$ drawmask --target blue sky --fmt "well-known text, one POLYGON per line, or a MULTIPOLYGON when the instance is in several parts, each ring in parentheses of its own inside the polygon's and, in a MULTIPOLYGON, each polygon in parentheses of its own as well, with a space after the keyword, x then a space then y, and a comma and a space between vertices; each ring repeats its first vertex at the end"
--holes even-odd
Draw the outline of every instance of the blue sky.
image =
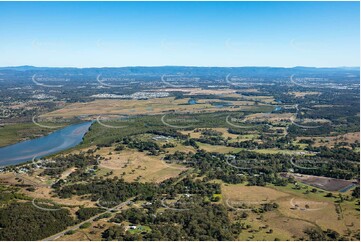
POLYGON ((360 66, 360 9, 359 2, 10 2, 0 2, 0 66, 12 66, 19 65, 89 67, 116 66, 150 66, 173 65, 200 66, 315 66, 319 67, 348 66, 360 66))

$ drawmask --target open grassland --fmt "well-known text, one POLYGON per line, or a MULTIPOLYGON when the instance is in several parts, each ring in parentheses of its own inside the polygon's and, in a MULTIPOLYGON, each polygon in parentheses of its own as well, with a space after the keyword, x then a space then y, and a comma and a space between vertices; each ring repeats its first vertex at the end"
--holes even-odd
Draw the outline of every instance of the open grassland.
POLYGON ((265 187, 255 186, 235 185, 227 184, 223 184, 222 187, 222 192, 224 199, 237 200, 243 200, 251 202, 262 201, 275 201, 283 197, 287 197, 289 195, 288 194, 269 188, 265 187))
POLYGON ((55 180, 44 177, 37 176, 37 173, 40 173, 40 170, 36 173, 31 175, 27 174, 4 173, 0 173, 0 182, 4 184, 15 186, 20 186, 22 193, 26 195, 35 199, 40 200, 48 199, 53 201, 54 203, 66 206, 66 207, 70 206, 93 206, 96 204, 91 201, 82 199, 78 196, 74 196, 70 199, 62 199, 54 196, 53 190, 50 185, 55 182, 55 180), (36 189, 33 191, 29 191, 25 188, 33 187, 36 189))
MULTIPOLYGON (((228 153, 237 153, 243 150, 247 150, 249 149, 241 148, 237 148, 220 145, 214 145, 197 142, 197 145, 198 143, 200 149, 203 149, 208 152, 216 152, 225 154, 228 153)), ((250 151, 262 154, 277 154, 294 155, 298 155, 302 154, 303 155, 312 156, 313 154, 303 150, 291 150, 271 148, 269 149, 254 149, 250 151)))
POLYGON ((306 221, 302 221, 298 219, 288 218, 281 216, 276 212, 269 212, 261 216, 256 214, 250 213, 249 217, 244 222, 247 227, 248 224, 251 228, 242 231, 239 236, 237 240, 244 241, 267 241, 280 240, 284 241, 289 240, 293 240, 304 237, 303 231, 307 228, 312 227, 314 225, 306 221), (269 231, 272 230, 272 232, 269 231))
MULTIPOLYGON (((117 115, 133 116, 136 115, 149 115, 162 114, 171 112, 184 113, 199 113, 206 112, 229 111, 250 111, 255 109, 255 105, 257 109, 262 108, 266 110, 273 110, 269 105, 262 104, 254 105, 254 102, 250 101, 226 101, 231 105, 220 107, 212 104, 212 100, 206 99, 199 99, 196 104, 188 105, 189 98, 177 99, 170 97, 168 98, 158 98, 146 100, 125 100, 103 99, 93 101, 85 103, 78 103, 70 104, 61 109, 41 115, 42 119, 51 118, 93 117, 106 116, 105 118, 113 118, 117 115)), ((263 97, 267 101, 272 103, 273 99, 269 97, 263 97)), ((218 99, 214 99, 213 102, 225 102, 224 100, 218 99)))
POLYGON ((248 239, 255 240, 273 240, 276 238, 284 240, 290 240, 302 237, 304 229, 311 227, 325 230, 329 228, 343 235, 347 235, 349 230, 355 233, 359 230, 359 212, 355 204, 356 201, 349 201, 343 202, 339 205, 334 197, 329 198, 324 196, 326 193, 315 192, 317 193, 304 193, 308 187, 301 190, 296 190, 290 185, 283 187, 277 187, 273 186, 265 187, 259 187, 240 185, 232 185, 228 184, 222 186, 223 201, 227 207, 231 207, 231 214, 246 212, 250 215, 245 222, 253 227, 245 231, 240 234, 240 239, 244 240, 248 239), (266 202, 275 202, 280 206, 275 210, 267 212, 260 215, 248 210, 244 210, 244 207, 235 207, 240 204, 245 204, 250 208, 255 208, 266 202), (269 233, 269 229, 272 229, 273 233, 269 233), (337 209, 338 205, 341 209, 337 209))
POLYGON ((107 222, 108 218, 102 219, 101 220, 92 222, 90 226, 86 228, 80 228, 68 234, 63 236, 56 239, 56 241, 98 241, 102 240, 102 233, 108 228, 115 225, 113 224, 115 223, 107 222))
POLYGON ((291 92, 288 94, 294 95, 294 96, 299 98, 303 98, 307 96, 314 95, 320 95, 321 93, 322 92, 317 92, 309 91, 307 92, 291 92))
POLYGON ((208 152, 214 152, 226 154, 227 153, 237 153, 242 150, 244 150, 244 148, 239 148, 229 147, 221 145, 215 145, 207 144, 199 142, 197 142, 198 145, 200 149, 202 149, 208 152))
POLYGON ((147 155, 143 152, 140 152, 133 150, 114 151, 114 147, 108 147, 99 149, 96 154, 100 155, 103 159, 100 159, 99 170, 97 173, 98 176, 102 176, 111 171, 113 172, 112 176, 123 177, 125 181, 153 182, 158 183, 169 178, 178 176, 181 172, 187 169, 184 166, 173 164, 170 165, 163 161, 161 156, 151 156, 147 155))
MULTIPOLYGON (((340 135, 335 136, 317 137, 297 137, 297 140, 301 140, 303 139, 308 140, 312 140, 314 141, 314 145, 315 147, 324 146, 331 148, 337 143, 343 142, 352 143, 359 142, 360 140, 360 133, 358 132, 350 132, 352 133, 348 133, 340 135)), ((352 148, 348 145, 347 145, 344 147, 350 148, 352 148)))
MULTIPOLYGON (((222 136, 227 139, 230 139, 230 141, 244 141, 253 139, 257 138, 258 135, 254 134, 255 135, 251 134, 243 135, 232 134, 228 132, 228 128, 212 128, 212 130, 222 133, 222 136)), ((199 129, 198 133, 194 130, 190 131, 183 131, 181 130, 180 132, 185 135, 189 135, 191 139, 192 138, 200 138, 200 137, 202 134, 201 130, 206 130, 204 129, 199 129)))
POLYGON ((272 122, 287 121, 293 118, 294 118, 295 114, 289 113, 255 113, 257 114, 252 114, 245 117, 244 121, 248 121, 252 122, 259 121, 259 122, 264 121, 272 122))
MULTIPOLYGON (((299 217, 297 218, 308 220, 318 225, 323 229, 330 228, 342 234, 347 234, 349 230, 354 231, 359 231, 360 225, 359 216, 360 218, 360 209, 357 200, 339 202, 339 192, 332 192, 333 197, 325 197, 326 193, 330 193, 317 188, 317 192, 310 192, 314 187, 302 184, 301 189, 296 189, 293 185, 289 184, 286 187, 270 185, 274 189, 288 193, 297 196, 292 202, 292 204, 297 204, 300 206, 304 206, 308 203, 301 200, 313 201, 308 204, 310 206, 314 205, 316 208, 310 211, 304 210, 295 210, 293 215, 299 217), (309 211, 313 213, 305 213, 309 211)), ((287 203, 283 201, 284 206, 280 206, 284 214, 291 214, 286 208, 287 203)), ((350 197, 352 191, 349 191, 341 195, 350 197)))

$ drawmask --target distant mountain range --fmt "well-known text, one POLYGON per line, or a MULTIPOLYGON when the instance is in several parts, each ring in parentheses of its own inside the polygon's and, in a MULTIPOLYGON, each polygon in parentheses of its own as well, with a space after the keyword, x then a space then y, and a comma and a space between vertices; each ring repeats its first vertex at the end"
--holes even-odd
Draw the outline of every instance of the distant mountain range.
POLYGON ((220 75, 224 76, 230 73, 236 75, 251 76, 255 77, 256 76, 285 76, 301 74, 304 75, 309 74, 313 75, 317 74, 330 75, 342 75, 346 74, 348 75, 359 76, 360 71, 360 67, 349 67, 327 68, 305 67, 301 66, 289 68, 277 67, 201 67, 179 66, 170 66, 148 67, 139 66, 129 67, 112 67, 92 68, 46 67, 22 66, 16 66, 12 67, 0 67, 0 71, 8 72, 9 71, 14 71, 25 72, 29 74, 34 73, 45 73, 50 71, 52 72, 61 73, 65 72, 69 74, 80 74, 84 75, 105 74, 136 75, 174 75, 178 74, 193 75, 209 75, 216 76, 220 75))

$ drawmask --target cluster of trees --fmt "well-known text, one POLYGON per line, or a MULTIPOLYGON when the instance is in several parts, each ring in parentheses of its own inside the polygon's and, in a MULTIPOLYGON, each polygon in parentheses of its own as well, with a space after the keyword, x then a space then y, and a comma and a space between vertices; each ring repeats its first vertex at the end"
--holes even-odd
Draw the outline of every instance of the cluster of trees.
POLYGON ((83 170, 89 166, 93 165, 94 166, 98 164, 97 159, 98 158, 90 153, 82 153, 78 154, 71 154, 64 156, 58 156, 54 158, 53 157, 54 162, 46 162, 41 165, 44 167, 49 169, 44 169, 44 171, 39 175, 47 175, 53 177, 58 177, 67 169, 72 168, 70 167, 75 167, 81 170, 83 170))
POLYGON ((220 185, 217 183, 210 183, 203 181, 199 180, 195 180, 191 177, 188 176, 183 179, 179 181, 175 178, 167 179, 166 181, 162 182, 160 186, 163 190, 162 193, 171 195, 182 194, 195 194, 211 196, 212 195, 221 193, 220 185))
POLYGON ((159 153, 159 152, 163 150, 157 143, 150 141, 143 141, 127 137, 123 139, 122 143, 130 148, 137 149, 141 152, 146 151, 150 151, 148 152, 152 155, 158 155, 159 153))
POLYGON ((313 151, 318 151, 319 153, 320 151, 319 156, 325 158, 330 158, 338 160, 347 160, 359 162, 360 160, 360 152, 356 152, 346 148, 335 148, 331 149, 324 146, 320 147, 318 149, 314 148, 313 151))
POLYGON ((91 200, 95 201, 100 200, 100 203, 105 202, 104 206, 112 207, 121 202, 123 202, 132 197, 137 197, 137 199, 141 199, 151 201, 159 200, 162 196, 162 194, 167 194, 174 197, 178 194, 190 194, 194 195, 196 194, 208 197, 212 197, 212 195, 221 193, 220 185, 216 183, 209 183, 205 181, 195 180, 191 177, 186 176, 186 177, 180 180, 176 178, 168 179, 158 185, 152 184, 150 183, 126 182, 122 179, 115 177, 112 179, 99 179, 87 182, 88 183, 80 183, 67 185, 63 183, 55 187, 57 194, 62 198, 69 198, 75 195, 85 196, 85 195, 89 196, 91 200))
POLYGON ((65 229, 69 226, 74 224, 75 221, 72 218, 69 211, 65 209, 54 211, 46 211, 36 208, 29 202, 13 202, 7 206, 0 208, 0 240, 16 241, 17 240, 27 241, 32 240, 40 240, 57 233, 65 229))
MULTIPOLYGON (((212 145, 222 145, 230 147, 239 148, 244 148, 252 150, 255 149, 263 149, 276 148, 294 150, 299 149, 300 147, 291 143, 296 139, 292 136, 279 137, 279 135, 273 133, 268 129, 261 133, 258 138, 260 141, 251 140, 241 141, 231 141, 231 138, 227 138, 223 137, 222 133, 211 129, 206 129, 202 130, 196 129, 195 132, 201 132, 202 135, 198 138, 191 138, 187 139, 182 143, 185 145, 189 145, 194 147, 199 148, 196 142, 206 143, 212 145)), ((239 131, 236 129, 230 129, 232 134, 245 134, 245 131, 239 131)))
MULTIPOLYGON (((308 237, 309 240, 314 241, 348 241, 349 239, 342 236, 337 232, 333 230, 329 229, 323 231, 319 229, 313 228, 306 228, 304 231, 304 232, 308 237)), ((359 239, 359 236, 355 236, 354 239, 359 239)))
POLYGON ((211 241, 218 240, 236 240, 241 231, 239 225, 231 222, 228 216, 227 211, 222 205, 205 204, 202 206, 195 207, 190 210, 177 211, 171 210, 166 210, 161 213, 154 214, 145 209, 131 209, 124 211, 115 218, 119 222, 127 220, 135 224, 148 225, 151 229, 151 231, 144 233, 132 234, 125 231, 124 227, 120 226, 115 226, 108 229, 102 234, 104 240, 166 240, 170 241, 185 240, 193 241, 200 240, 207 240, 211 241))
POLYGON ((90 195, 91 200, 96 201, 100 199, 108 202, 109 207, 117 205, 110 202, 112 201, 117 202, 123 202, 132 197, 137 196, 143 199, 147 200, 153 197, 156 192, 157 192, 158 188, 155 184, 133 182, 129 183, 117 177, 112 178, 114 179, 96 179, 92 181, 85 183, 80 183, 60 186, 56 188, 57 194, 62 198, 69 198, 73 195, 78 195, 82 196, 86 195, 90 195))
POLYGON ((83 221, 88 219, 94 216, 99 213, 100 213, 104 211, 104 209, 95 207, 91 207, 87 208, 81 207, 76 213, 78 220, 83 221))
POLYGON ((207 179, 220 179, 228 183, 241 183, 247 180, 250 184, 257 185, 263 185, 267 182, 279 185, 286 185, 288 181, 278 175, 281 172, 286 172, 292 168, 295 172, 312 175, 318 175, 343 179, 349 179, 356 178, 359 173, 359 163, 343 160, 332 160, 322 157, 309 157, 303 164, 298 163, 300 159, 293 159, 288 155, 274 154, 262 154, 250 151, 243 151, 231 156, 233 157, 217 153, 210 153, 203 150, 198 150, 195 154, 191 153, 177 152, 173 154, 167 154, 166 159, 170 161, 174 160, 183 161, 187 166, 197 168, 200 175, 206 175, 207 179), (316 169, 306 169, 311 166, 316 169), (294 161, 292 165, 291 159, 294 161), (296 166, 294 164, 300 164, 296 166))

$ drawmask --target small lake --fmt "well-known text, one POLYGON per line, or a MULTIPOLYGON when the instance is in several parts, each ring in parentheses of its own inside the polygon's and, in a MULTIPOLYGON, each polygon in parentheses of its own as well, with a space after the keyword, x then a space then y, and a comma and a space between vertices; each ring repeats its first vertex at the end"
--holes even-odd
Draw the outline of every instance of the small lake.
POLYGON ((11 145, 0 148, 0 167, 3 166, 14 165, 26 162, 27 161, 31 161, 34 157, 39 158, 49 155, 74 147, 82 142, 83 137, 88 130, 92 122, 86 122, 84 123, 71 125, 56 131, 46 136, 34 139, 21 142, 11 145))

